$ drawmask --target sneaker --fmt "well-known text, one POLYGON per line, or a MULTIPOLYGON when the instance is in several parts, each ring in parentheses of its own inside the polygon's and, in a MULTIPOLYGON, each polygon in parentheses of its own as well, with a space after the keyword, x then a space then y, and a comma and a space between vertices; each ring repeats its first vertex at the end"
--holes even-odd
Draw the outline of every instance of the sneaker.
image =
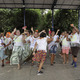
POLYGON ((38 75, 42 75, 44 73, 41 71, 36 74, 38 75))

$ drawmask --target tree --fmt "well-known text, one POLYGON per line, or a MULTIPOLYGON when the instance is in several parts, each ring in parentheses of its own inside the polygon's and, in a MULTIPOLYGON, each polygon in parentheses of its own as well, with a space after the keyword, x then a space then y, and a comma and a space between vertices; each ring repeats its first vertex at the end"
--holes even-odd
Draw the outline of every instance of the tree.
POLYGON ((78 12, 75 10, 58 10, 54 16, 54 28, 55 30, 60 29, 61 32, 66 31, 71 31, 70 23, 71 24, 72 23, 76 25, 77 27, 78 23, 78 12))
MULTIPOLYGON (((2 30, 1 31, 3 30, 4 32, 11 31, 16 27, 16 28, 21 30, 22 32, 22 28, 24 25, 24 18, 23 9, 0 9, 0 26, 2 30)), ((40 10, 28 9, 25 10, 26 16, 26 25, 29 30, 32 26, 35 28, 39 25, 40 19, 40 10)))

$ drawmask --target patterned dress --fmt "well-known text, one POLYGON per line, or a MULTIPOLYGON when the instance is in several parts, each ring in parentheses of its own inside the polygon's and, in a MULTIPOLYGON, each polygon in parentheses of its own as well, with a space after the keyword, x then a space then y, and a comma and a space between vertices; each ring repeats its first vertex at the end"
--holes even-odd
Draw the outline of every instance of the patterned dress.
MULTIPOLYGON (((23 45, 17 45, 19 46, 14 45, 12 53, 10 60, 10 65, 15 64, 21 64, 29 57, 30 53, 30 44, 28 43, 24 44, 21 42, 22 44, 23 45)), ((22 41, 22 37, 18 37, 16 41, 21 41, 22 41)), ((14 42, 14 44, 15 44, 15 43, 14 42)), ((19 43, 20 43, 20 42, 19 42, 19 43)))

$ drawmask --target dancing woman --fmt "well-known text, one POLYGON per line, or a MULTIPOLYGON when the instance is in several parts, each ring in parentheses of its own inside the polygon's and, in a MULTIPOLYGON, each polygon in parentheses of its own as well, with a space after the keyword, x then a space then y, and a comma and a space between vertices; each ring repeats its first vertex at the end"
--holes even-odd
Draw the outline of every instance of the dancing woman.
POLYGON ((59 31, 58 29, 56 33, 56 35, 54 31, 52 31, 51 36, 53 39, 54 40, 50 43, 48 45, 51 56, 51 66, 52 66, 54 61, 57 50, 58 43, 56 42, 59 42, 58 35, 57 35, 59 31))
POLYGON ((20 69, 22 60, 23 48, 22 35, 20 35, 20 31, 18 30, 16 30, 16 27, 12 33, 13 36, 14 36, 14 40, 13 38, 14 42, 13 40, 14 44, 12 54, 10 60, 10 65, 15 64, 19 65, 18 66, 18 69, 20 69), (13 35, 15 33, 16 31, 16 35, 13 35))
POLYGON ((79 49, 79 31, 74 25, 74 24, 69 25, 73 28, 72 31, 71 46, 71 48, 73 60, 72 65, 74 65, 74 67, 77 67, 77 57, 79 49))
POLYGON ((50 38, 46 38, 46 35, 43 31, 40 35, 40 38, 36 41, 33 52, 34 58, 33 56, 33 61, 37 61, 40 62, 38 70, 38 74, 36 75, 39 75, 43 73, 41 70, 42 67, 46 58, 47 48, 47 43, 48 41, 52 41, 54 39, 50 38), (37 52, 35 54, 36 49, 37 47, 37 52))

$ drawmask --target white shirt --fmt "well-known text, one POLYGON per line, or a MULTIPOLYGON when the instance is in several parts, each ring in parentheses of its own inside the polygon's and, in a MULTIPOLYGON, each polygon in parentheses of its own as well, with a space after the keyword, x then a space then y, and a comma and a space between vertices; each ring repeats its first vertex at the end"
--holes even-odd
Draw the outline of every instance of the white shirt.
POLYGON ((72 43, 79 43, 79 34, 78 33, 74 33, 76 34, 72 35, 71 42, 72 43))
POLYGON ((3 43, 3 41, 4 40, 0 39, 0 51, 3 47, 4 49, 4 47, 1 43, 3 43))
POLYGON ((57 35, 56 34, 53 38, 53 41, 56 43, 54 43, 58 48, 59 43, 58 45, 58 42, 56 42, 59 36, 57 35))
POLYGON ((41 38, 43 39, 39 39, 35 42, 37 42, 37 50, 43 50, 47 52, 47 38, 41 38))
POLYGON ((23 46, 22 37, 22 35, 18 36, 15 36, 14 39, 14 46, 23 46))
POLYGON ((60 35, 60 43, 64 38, 64 36, 62 35, 60 35))
POLYGON ((12 39, 10 38, 5 38, 4 42, 6 45, 9 44, 10 40, 11 42, 11 44, 7 47, 5 47, 9 49, 9 50, 13 48, 12 41, 12 39))
POLYGON ((5 42, 5 40, 6 36, 2 37, 1 36, 1 41, 2 39, 4 44, 5 42))
POLYGON ((53 37, 53 41, 57 41, 57 38, 60 36, 56 35, 53 37))
POLYGON ((26 42, 30 40, 31 36, 28 36, 25 40, 26 42))
POLYGON ((80 42, 80 32, 79 34, 79 44, 80 42))
POLYGON ((70 49, 70 43, 71 42, 67 41, 66 36, 62 41, 62 47, 69 47, 70 49))
POLYGON ((34 49, 35 44, 38 39, 39 38, 34 38, 33 35, 30 39, 30 48, 33 49, 34 49))

